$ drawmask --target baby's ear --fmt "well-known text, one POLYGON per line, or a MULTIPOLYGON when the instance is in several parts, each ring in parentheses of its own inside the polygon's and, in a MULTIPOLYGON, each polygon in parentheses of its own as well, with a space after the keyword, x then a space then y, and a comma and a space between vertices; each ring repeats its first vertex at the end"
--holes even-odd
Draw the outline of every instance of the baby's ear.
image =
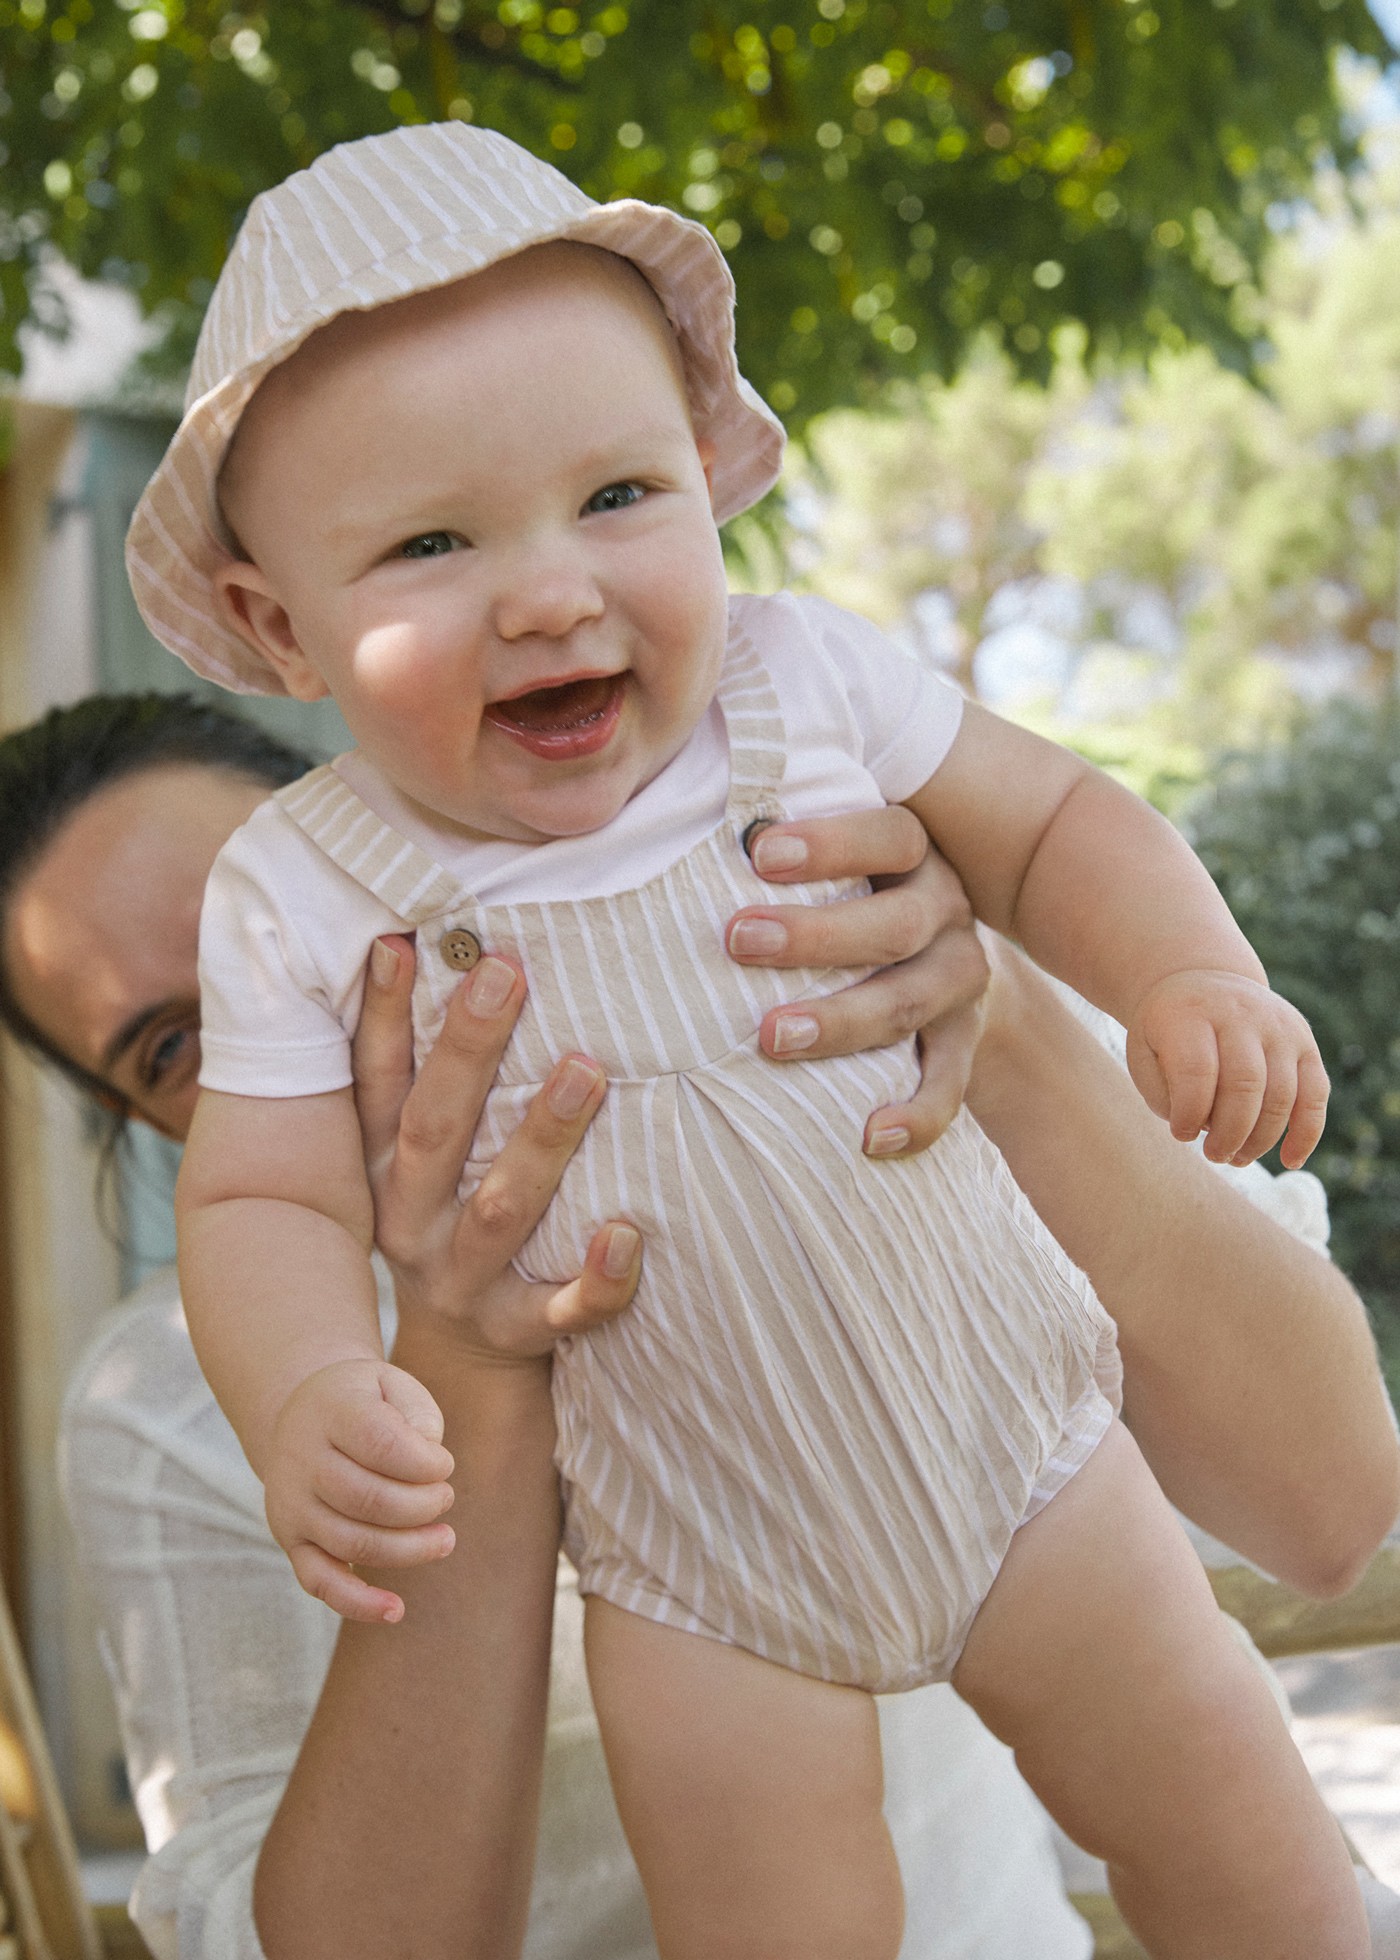
POLYGON ((291 696, 307 702, 325 697, 329 690, 323 678, 301 649, 290 618, 261 569, 249 560, 229 560, 214 575, 214 589, 222 622, 272 667, 291 696))

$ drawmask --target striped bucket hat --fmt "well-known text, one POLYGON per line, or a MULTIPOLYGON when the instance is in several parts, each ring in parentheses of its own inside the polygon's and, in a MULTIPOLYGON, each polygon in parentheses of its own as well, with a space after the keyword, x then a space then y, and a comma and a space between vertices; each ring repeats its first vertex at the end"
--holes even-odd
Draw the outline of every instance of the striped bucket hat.
POLYGON ((784 439, 781 424, 738 373, 734 351, 732 279, 722 254, 704 227, 637 199, 598 205, 553 168, 494 131, 450 123, 406 128, 337 147, 253 202, 218 282, 198 342, 181 424, 135 512, 127 539, 127 568, 138 605, 152 632, 195 671, 236 692, 282 693, 282 682, 257 653, 223 624, 215 602, 214 575, 234 554, 215 497, 217 476, 239 418, 261 380, 316 330, 344 311, 365 310, 457 280, 540 242, 566 239, 602 247, 632 261, 655 289, 678 339, 696 433, 714 444, 710 496, 720 523, 756 502, 777 479, 784 439))

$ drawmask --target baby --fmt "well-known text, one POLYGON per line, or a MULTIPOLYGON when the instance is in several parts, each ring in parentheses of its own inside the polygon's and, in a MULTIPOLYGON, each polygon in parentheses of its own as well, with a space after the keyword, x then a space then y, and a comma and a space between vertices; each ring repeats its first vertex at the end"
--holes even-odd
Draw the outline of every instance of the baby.
MULTIPOLYGON (((631 1313, 558 1352, 554 1376, 568 1547, 587 1595, 590 1672, 619 1804, 668 1960, 891 1960, 900 1943, 900 1888, 883 1819, 873 1694, 949 1677, 1001 1737, 1066 1830, 1107 1860, 1122 1908, 1154 1955, 1357 1960, 1368 1940, 1346 1855, 1255 1672, 1232 1646, 1178 1526, 1119 1421, 1112 1325, 965 1114, 922 1159, 864 1158, 859 1112, 908 1092, 911 1050, 771 1070, 755 1049, 763 1014, 833 987, 834 975, 745 972, 719 944, 724 919, 767 895, 745 855, 771 818, 902 799, 957 868, 980 916, 1129 1027, 1129 1065, 1151 1105, 1218 1155, 1255 1156, 1287 1129, 1285 1160, 1301 1163, 1320 1130, 1326 1078, 1303 1020, 1275 995, 1200 866, 1164 821, 1075 758, 969 705, 835 608, 793 598, 728 600, 716 525, 771 486, 782 436, 734 368, 729 275, 704 230, 645 204, 596 207, 547 167, 488 131, 410 128, 334 151, 255 205, 213 298, 186 417, 132 524, 132 581, 152 629, 199 670, 234 687, 335 698, 361 747, 265 804, 219 859, 204 911, 205 1087, 180 1183, 181 1274, 200 1360, 266 1486, 269 1517, 303 1584, 352 1618, 394 1620, 400 1602, 352 1570, 441 1556, 444 1453, 427 1393, 382 1358, 368 1257, 373 1228, 346 1058, 364 952, 381 935, 417 932, 417 1033, 429 1042, 456 986, 490 1012, 528 977, 530 1000, 474 1147, 470 1189, 555 1059, 574 1048, 605 1065, 609 1098, 521 1264, 531 1277, 568 1280, 601 1217, 624 1271, 643 1231, 649 1262, 631 1313)), ((602 1091, 580 1060, 576 1107, 602 1091)))

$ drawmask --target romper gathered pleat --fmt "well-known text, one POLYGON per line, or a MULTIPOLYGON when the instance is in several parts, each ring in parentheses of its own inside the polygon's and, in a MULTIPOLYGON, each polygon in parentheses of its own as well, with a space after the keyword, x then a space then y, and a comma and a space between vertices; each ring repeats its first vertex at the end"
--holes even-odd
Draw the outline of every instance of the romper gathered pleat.
MULTIPOLYGON (((593 1055, 609 1073, 608 1097, 516 1266, 531 1280, 572 1279, 599 1221, 627 1215, 645 1235, 644 1277, 632 1308, 609 1326, 560 1344, 553 1373, 567 1545, 585 1591, 661 1623, 734 1644, 810 1675, 888 1693, 948 1676, 1015 1531, 1087 1461, 1111 1420, 1121 1380, 1111 1321, 1015 1184, 999 1154, 964 1111, 933 1149, 910 1161, 874 1162, 861 1155, 863 1124, 873 1107, 906 1099, 918 1077, 912 1042, 838 1061, 772 1063, 759 1053, 755 1031, 769 1007, 844 987, 851 974, 740 969, 724 952, 723 925, 736 909, 773 900, 747 861, 741 835, 754 818, 780 816, 785 734, 776 697, 755 647, 735 626, 719 691, 730 748, 730 790, 723 824, 670 869, 630 892, 569 902, 480 905, 417 847, 395 834, 328 766, 278 794, 283 807, 317 845, 418 933, 415 1033, 421 1059, 461 976, 442 948, 450 933, 519 959, 529 979, 529 1000, 478 1129, 463 1189, 475 1187, 557 1058, 574 1049, 593 1055)), ((817 903, 864 889, 848 882, 784 889, 784 901, 817 903)))

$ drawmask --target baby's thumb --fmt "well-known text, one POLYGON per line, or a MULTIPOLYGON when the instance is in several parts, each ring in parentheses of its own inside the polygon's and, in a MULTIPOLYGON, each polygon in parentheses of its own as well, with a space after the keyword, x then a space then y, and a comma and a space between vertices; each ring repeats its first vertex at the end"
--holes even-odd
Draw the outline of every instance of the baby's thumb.
POLYGON ((444 1433, 444 1418, 432 1395, 414 1376, 390 1364, 386 1364, 381 1372, 380 1387, 383 1399, 402 1416, 409 1426, 431 1444, 441 1444, 444 1433))
POLYGON ((1157 1056, 1144 1036, 1138 1030, 1130 1028, 1127 1040, 1126 1059, 1130 1077, 1148 1105, 1157 1116, 1167 1120, 1172 1112, 1170 1088, 1157 1056))

